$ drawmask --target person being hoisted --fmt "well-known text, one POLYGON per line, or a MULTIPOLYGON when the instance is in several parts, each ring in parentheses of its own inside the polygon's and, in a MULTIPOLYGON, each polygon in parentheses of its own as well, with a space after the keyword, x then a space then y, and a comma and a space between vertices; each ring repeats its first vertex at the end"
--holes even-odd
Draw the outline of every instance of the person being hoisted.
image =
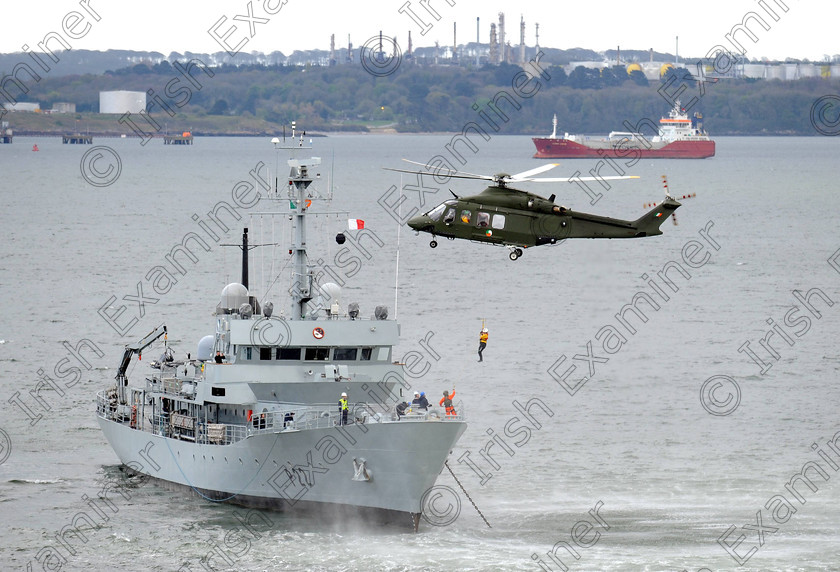
POLYGON ((486 347, 489 335, 486 326, 481 331, 479 341, 479 346, 478 350, 479 362, 483 361, 482 353, 486 347))
POLYGON ((453 387, 452 392, 446 391, 443 392, 443 397, 440 401, 440 405, 445 407, 445 411, 447 416, 453 415, 453 416, 457 415, 457 414, 453 405, 452 399, 455 395, 455 391, 453 387))

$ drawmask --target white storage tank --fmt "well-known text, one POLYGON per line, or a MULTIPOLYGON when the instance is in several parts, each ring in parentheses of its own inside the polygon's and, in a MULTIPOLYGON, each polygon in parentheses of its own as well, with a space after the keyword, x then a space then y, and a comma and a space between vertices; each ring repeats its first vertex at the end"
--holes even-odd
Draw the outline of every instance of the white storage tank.
POLYGON ((765 64, 744 64, 743 67, 744 77, 749 78, 764 79, 766 72, 766 68, 765 64))
POLYGON ((778 64, 776 65, 769 65, 767 68, 766 79, 775 79, 784 80, 786 76, 785 69, 783 65, 778 64))
POLYGON ((820 67, 814 64, 803 64, 805 63, 799 65, 799 77, 803 78, 820 77, 820 67))

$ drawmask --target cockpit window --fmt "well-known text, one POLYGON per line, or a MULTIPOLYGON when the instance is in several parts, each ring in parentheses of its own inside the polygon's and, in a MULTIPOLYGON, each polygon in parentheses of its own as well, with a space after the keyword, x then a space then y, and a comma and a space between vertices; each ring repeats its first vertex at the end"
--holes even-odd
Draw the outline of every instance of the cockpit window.
POLYGON ((435 222, 439 220, 441 215, 444 211, 446 207, 445 203, 436 207, 432 210, 427 213, 427 215, 431 220, 435 222))
POLYGON ((444 223, 449 224, 450 224, 454 221, 456 216, 456 212, 455 208, 450 207, 447 211, 445 216, 444 217, 444 223))

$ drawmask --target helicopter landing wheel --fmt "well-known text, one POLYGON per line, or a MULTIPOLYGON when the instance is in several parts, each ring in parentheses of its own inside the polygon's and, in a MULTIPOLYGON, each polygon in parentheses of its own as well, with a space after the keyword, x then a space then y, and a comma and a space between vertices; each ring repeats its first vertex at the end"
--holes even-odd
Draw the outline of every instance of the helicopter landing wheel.
POLYGON ((436 240, 432 240, 430 243, 430 247, 432 248, 436 248, 438 245, 437 241, 436 240))
POLYGON ((512 261, 514 261, 518 259, 520 255, 519 255, 515 250, 510 252, 509 257, 512 261))
POLYGON ((523 254, 523 250, 519 248, 517 248, 516 247, 515 252, 517 255, 517 257, 521 257, 523 254))

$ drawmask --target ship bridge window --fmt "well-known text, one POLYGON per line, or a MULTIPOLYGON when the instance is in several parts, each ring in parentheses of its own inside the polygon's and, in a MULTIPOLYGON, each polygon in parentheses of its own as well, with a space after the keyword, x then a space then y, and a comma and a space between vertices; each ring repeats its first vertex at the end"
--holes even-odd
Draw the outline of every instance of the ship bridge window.
POLYGON ((436 207, 432 210, 427 213, 427 215, 430 219, 434 221, 438 221, 446 206, 445 204, 441 204, 436 207))
POLYGON ((356 361, 357 356, 358 352, 358 348, 335 348, 333 355, 333 361, 356 361))
POLYGON ((311 347, 305 349, 305 360, 310 361, 327 361, 329 358, 329 348, 319 347, 311 347))
POLYGON ((301 356, 301 352, 299 348, 278 347, 276 350, 276 360, 299 360, 301 356))
POLYGON ((495 214, 492 218, 492 228, 497 229, 504 229, 505 223, 505 215, 499 214, 495 214))
POLYGON ((258 359, 263 360, 270 360, 272 359, 272 355, 271 348, 269 347, 260 347, 259 350, 260 358, 258 359))
POLYGON ((377 357, 377 361, 390 361, 390 347, 384 346, 378 348, 377 357))
POLYGON ((372 358, 372 348, 370 347, 363 347, 365 348, 361 348, 361 361, 370 361, 372 358))
POLYGON ((252 358, 252 347, 248 346, 242 348, 241 357, 244 360, 251 360, 252 358))

